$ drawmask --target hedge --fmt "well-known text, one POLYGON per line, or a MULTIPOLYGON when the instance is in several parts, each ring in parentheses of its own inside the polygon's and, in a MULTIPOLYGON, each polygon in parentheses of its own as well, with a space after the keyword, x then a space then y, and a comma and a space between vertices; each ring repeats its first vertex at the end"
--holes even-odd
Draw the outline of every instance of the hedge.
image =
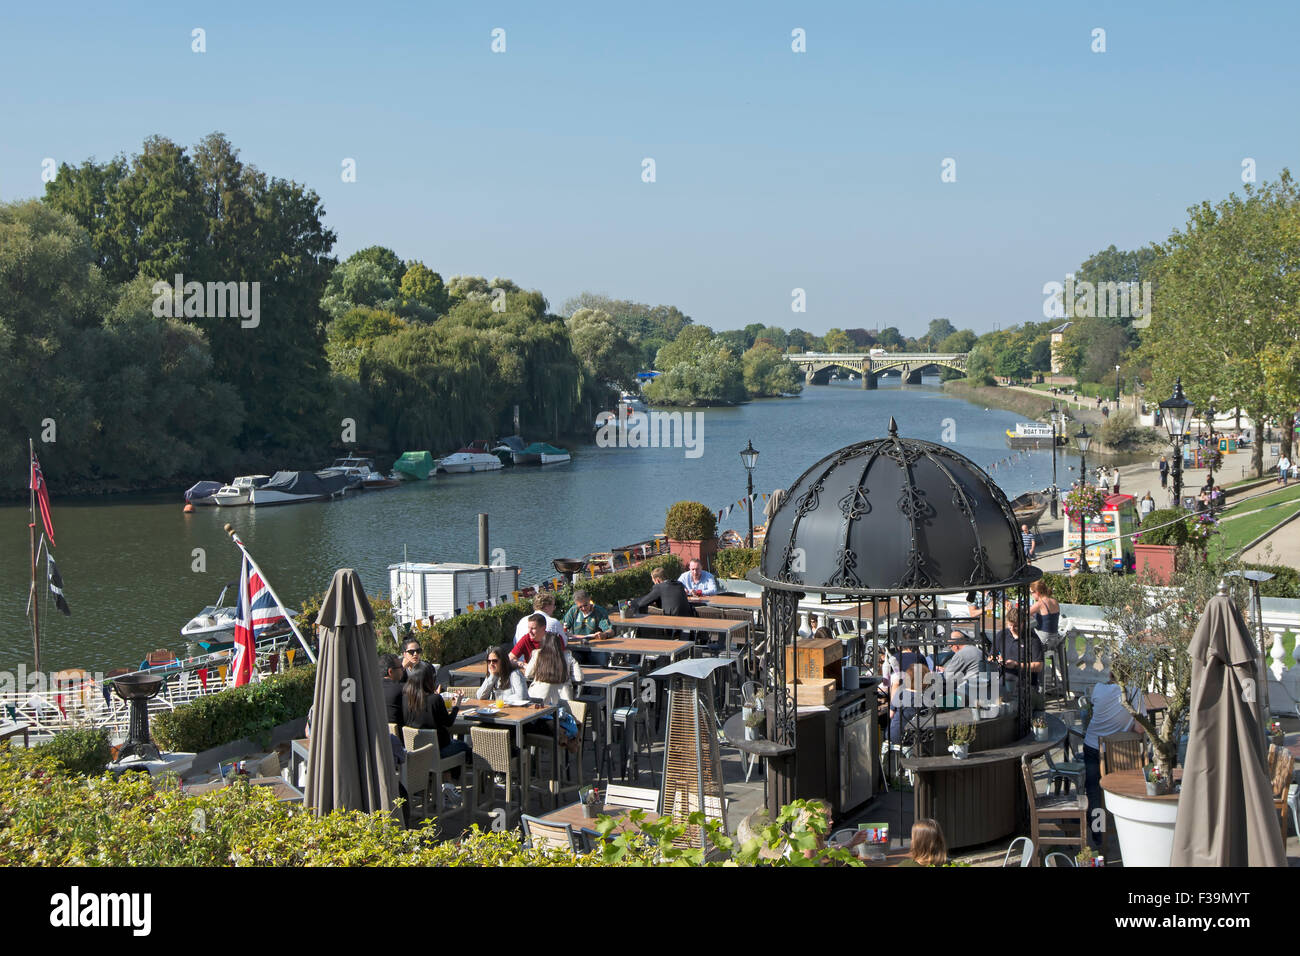
POLYGON ((151 733, 165 750, 185 752, 200 752, 244 738, 251 738, 264 747, 269 746, 271 732, 275 726, 306 716, 313 702, 316 669, 314 665, 297 667, 259 682, 201 697, 170 712, 164 711, 151 716, 151 733))
MULTIPOLYGON (((406 831, 390 812, 335 811, 320 817, 306 807, 280 803, 268 789, 240 783, 205 794, 188 794, 174 786, 174 777, 140 774, 106 775, 93 779, 65 773, 45 748, 16 751, 0 744, 0 866, 417 866, 690 865, 704 862, 702 852, 672 845, 686 828, 666 820, 641 825, 651 842, 617 836, 588 855, 526 848, 518 831, 493 833, 473 827, 457 842, 439 842, 437 827, 431 823, 406 831)), ((782 809, 776 825, 764 828, 757 839, 738 847, 711 822, 704 827, 720 852, 714 863, 770 863, 774 865, 817 865, 823 862, 849 862, 842 851, 817 849, 817 837, 826 835, 825 820, 806 821, 802 801, 782 809), (812 859, 787 851, 811 849, 812 859)), ((608 833, 614 821, 606 816, 597 825, 608 833)))
POLYGON ((566 610, 572 599, 572 590, 585 589, 594 601, 608 610, 617 606, 618 601, 632 599, 643 596, 651 590, 653 585, 650 575, 651 570, 658 567, 663 569, 667 577, 677 579, 685 570, 684 565, 676 555, 667 554, 654 557, 632 568, 586 580, 582 580, 574 587, 567 587, 561 592, 560 611, 566 610))
POLYGON ((761 551, 756 548, 732 548, 720 550, 713 558, 713 566, 715 574, 719 577, 735 579, 743 579, 749 570, 758 567, 761 551))
POLYGON ((100 775, 112 758, 112 749, 108 732, 105 728, 68 728, 58 733, 46 744, 41 747, 42 752, 51 757, 68 773, 83 775, 100 775))
POLYGON ((685 541, 701 540, 711 538, 716 534, 716 515, 709 507, 700 502, 692 501, 679 501, 670 507, 667 513, 665 523, 665 532, 670 540, 685 541))
POLYGON ((1185 520, 1187 512, 1177 509, 1161 509, 1152 512, 1144 519, 1137 542, 1142 544, 1183 546, 1188 543, 1188 533, 1185 520))

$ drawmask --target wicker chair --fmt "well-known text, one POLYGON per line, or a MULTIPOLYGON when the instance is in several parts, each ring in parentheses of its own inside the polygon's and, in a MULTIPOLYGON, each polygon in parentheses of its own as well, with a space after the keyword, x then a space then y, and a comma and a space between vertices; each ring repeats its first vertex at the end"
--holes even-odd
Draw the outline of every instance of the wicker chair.
POLYGON ((1030 758, 1024 754, 1021 758, 1022 774, 1026 793, 1030 822, 1030 839, 1041 854, 1044 844, 1083 847, 1088 839, 1086 796, 1077 791, 1073 795, 1053 796, 1042 796, 1036 792, 1030 758), (1062 824, 1075 824, 1078 833, 1067 833, 1062 824))
POLYGON ((407 793, 412 819, 427 817, 429 813, 429 788, 440 789, 433 779, 433 767, 438 748, 432 744, 427 744, 421 747, 408 748, 406 760, 401 770, 407 793))
POLYGON ((582 853, 582 848, 578 837, 574 832, 571 825, 566 823, 562 824, 552 823, 525 814, 520 817, 526 841, 535 849, 567 850, 575 854, 582 853))
MULTIPOLYGON (((1288 750, 1270 744, 1268 755, 1270 776, 1275 808, 1279 813, 1282 837, 1284 845, 1287 837, 1287 822, 1288 800, 1294 773, 1294 757, 1288 750)), ((1300 833, 1300 822, 1297 822, 1297 832, 1300 833)))
POLYGON ((495 800, 494 775, 499 774, 504 777, 507 808, 507 826, 510 817, 519 815, 522 810, 525 784, 521 776, 519 755, 512 753, 511 730, 474 726, 470 729, 473 752, 474 789, 473 816, 490 816, 495 800), (514 804, 514 796, 518 792, 520 799, 520 804, 514 804))
POLYGON ((442 780, 444 772, 467 767, 466 754, 458 753, 448 757, 441 757, 436 731, 431 729, 416 729, 408 727, 402 727, 404 744, 408 752, 419 747, 432 745, 433 755, 431 771, 434 775, 435 784, 431 795, 435 814, 441 817, 446 811, 442 780))
POLYGON ((1141 769, 1143 765, 1146 738, 1145 734, 1134 732, 1124 732, 1101 737, 1102 774, 1107 774, 1119 771, 1141 769))

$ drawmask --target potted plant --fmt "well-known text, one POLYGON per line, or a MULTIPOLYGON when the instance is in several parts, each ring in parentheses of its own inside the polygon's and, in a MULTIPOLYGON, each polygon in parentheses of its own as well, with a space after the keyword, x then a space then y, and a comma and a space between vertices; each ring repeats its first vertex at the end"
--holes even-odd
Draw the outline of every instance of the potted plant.
MULTIPOLYGON (((1139 712, 1128 692, 1119 698, 1149 742, 1157 782, 1167 788, 1173 780, 1179 742, 1177 732, 1189 712, 1192 665, 1188 649, 1206 604, 1217 593, 1222 567, 1214 568, 1200 562, 1180 560, 1167 587, 1151 588, 1149 576, 1106 576, 1099 593, 1104 616, 1114 633, 1103 641, 1111 656, 1111 674, 1122 686, 1161 693, 1168 705, 1159 728, 1152 717, 1139 712)), ((1125 865, 1169 865, 1178 801, 1125 795, 1106 789, 1106 808, 1115 818, 1125 865)), ((1242 601, 1241 592, 1233 598, 1242 601)))
POLYGON ((1036 741, 1044 741, 1048 739, 1048 727, 1045 715, 1040 713, 1035 715, 1032 719, 1031 724, 1032 733, 1036 741))
POLYGON ((1276 720, 1272 720, 1269 725, 1269 737, 1270 743, 1280 748, 1284 745, 1284 733, 1280 721, 1276 720))
POLYGON ((584 818, 593 819, 600 815, 603 811, 603 802, 601 798, 599 788, 595 786, 581 788, 579 792, 581 806, 584 818))
POLYGON ((1096 853, 1091 846, 1085 845, 1075 856, 1076 865, 1079 867, 1095 867, 1104 866, 1104 857, 1096 853))
POLYGON ((947 736, 949 743, 948 750, 955 759, 966 759, 969 754, 969 749, 975 737, 975 729, 972 724, 960 723, 954 723, 948 727, 947 736))
POLYGON ((1144 779, 1148 796, 1159 796, 1169 794, 1172 786, 1169 779, 1159 767, 1153 765, 1149 765, 1143 768, 1144 779))
POLYGON ((668 539, 671 553, 679 557, 684 564, 697 558, 706 569, 711 569, 712 559, 719 549, 716 534, 716 516, 704 503, 692 501, 679 501, 668 509, 665 525, 665 533, 668 539))
POLYGON ((1164 509, 1151 512, 1143 522, 1143 531, 1134 538, 1135 570, 1138 575, 1145 575, 1154 583, 1161 584, 1168 583, 1177 569, 1177 550, 1189 543, 1187 516, 1179 509, 1164 509))
POLYGON ((754 705, 746 704, 742 706, 742 718, 745 728, 745 740, 751 740, 758 739, 757 735, 760 728, 764 726, 766 719, 762 698, 755 700, 754 705))

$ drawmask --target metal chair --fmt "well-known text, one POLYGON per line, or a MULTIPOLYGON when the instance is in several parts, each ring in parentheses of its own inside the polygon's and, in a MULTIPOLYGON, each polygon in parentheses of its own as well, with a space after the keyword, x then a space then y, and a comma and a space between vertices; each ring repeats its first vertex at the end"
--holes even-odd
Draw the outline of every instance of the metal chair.
POLYGON ((1060 852, 1052 852, 1047 855, 1044 865, 1048 867, 1068 867, 1072 868, 1076 866, 1075 860, 1068 855, 1060 852))
POLYGON ((1051 795, 1043 796, 1036 793, 1031 762, 1027 755, 1021 755, 1021 765, 1030 822, 1030 838, 1041 853, 1044 844, 1084 847, 1088 835, 1086 797, 1078 790, 1072 795, 1051 795), (1075 824, 1078 833, 1072 835, 1064 829, 1063 824, 1075 824))
MULTIPOLYGON (((612 713, 614 726, 621 730, 620 740, 622 757, 621 762, 624 779, 628 779, 630 769, 635 768, 631 780, 639 777, 639 754, 644 751, 649 766, 653 785, 656 778, 653 763, 648 715, 648 709, 644 701, 634 697, 627 705, 616 706, 612 713)), ((619 687, 618 692, 626 691, 631 693, 632 688, 619 687)))
POLYGON ((522 828, 527 842, 533 849, 566 850, 576 855, 583 851, 578 838, 570 824, 551 823, 523 813, 521 817, 522 828))
POLYGON ((1012 841, 1007 850, 1002 867, 1009 867, 1016 866, 1021 867, 1030 867, 1034 858, 1034 843, 1027 837, 1018 837, 1012 841), (1018 846, 1020 855, 1019 862, 1012 862, 1018 846))
POLYGON ((473 750, 474 792, 473 813, 476 817, 481 815, 490 816, 496 793, 494 778, 498 774, 504 777, 507 823, 510 817, 522 813, 523 803, 526 793, 520 770, 520 757, 511 750, 511 731, 507 729, 472 726, 470 730, 473 750), (516 808, 514 795, 517 790, 521 801, 516 808))
POLYGON ((1103 775, 1119 771, 1141 769, 1143 765, 1146 738, 1145 734, 1133 732, 1124 732, 1100 737, 1102 768, 1103 775))
MULTIPOLYGON (((1063 785, 1067 788, 1072 785, 1079 792, 1083 792, 1085 785, 1085 766, 1082 760, 1067 759, 1057 764, 1052 758, 1049 750, 1044 755, 1048 770, 1048 781, 1058 795, 1063 785)), ((1063 742, 1063 756, 1070 758, 1070 744, 1072 736, 1079 736, 1076 731, 1070 730, 1063 742)))

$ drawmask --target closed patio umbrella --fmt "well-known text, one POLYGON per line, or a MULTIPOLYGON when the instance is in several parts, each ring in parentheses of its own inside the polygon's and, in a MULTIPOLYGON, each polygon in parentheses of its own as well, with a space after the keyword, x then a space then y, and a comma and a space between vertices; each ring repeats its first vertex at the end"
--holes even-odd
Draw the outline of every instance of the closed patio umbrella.
POLYGON ((1223 591, 1208 602, 1188 650, 1192 660, 1191 700, 1189 738, 1175 829, 1171 866, 1287 866, 1287 862, 1273 801, 1262 726, 1263 714, 1258 701, 1265 675, 1241 614, 1223 591))
POLYGON ((355 570, 343 569, 336 571, 316 620, 320 642, 314 697, 305 804, 321 814, 337 809, 370 811, 392 809, 398 790, 377 658, 372 609, 355 570))

